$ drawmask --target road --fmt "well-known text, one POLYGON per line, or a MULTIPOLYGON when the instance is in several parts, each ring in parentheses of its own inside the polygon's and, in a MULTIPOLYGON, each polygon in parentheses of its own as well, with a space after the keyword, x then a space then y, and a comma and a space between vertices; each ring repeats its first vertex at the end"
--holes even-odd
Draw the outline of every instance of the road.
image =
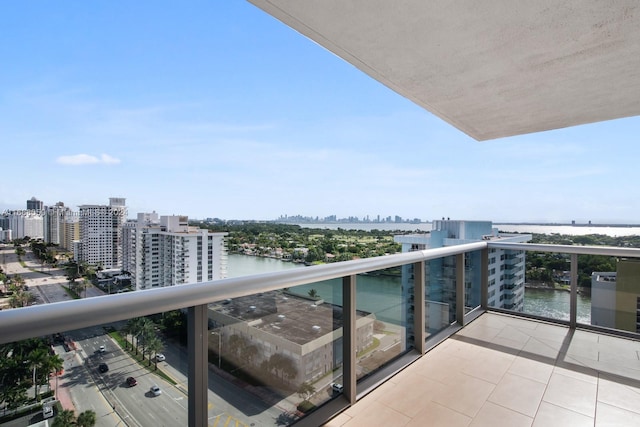
MULTIPOLYGON (((187 426, 187 383, 188 361, 186 350, 171 341, 166 341, 164 353, 167 357, 166 361, 158 363, 159 368, 175 380, 175 387, 141 366, 124 352, 105 332, 104 327, 96 326, 91 328, 67 332, 63 334, 74 343, 75 349, 68 351, 61 345, 55 345, 55 351, 64 361, 64 374, 59 378, 56 386, 69 394, 77 412, 88 409, 95 410, 97 417, 96 426, 112 427, 118 425, 141 426, 187 426), (157 384, 163 392, 160 396, 154 396, 149 390, 152 384, 157 384), (139 383, 131 388, 125 383, 128 376, 134 376, 139 383), (101 374, 97 369, 100 363, 108 363, 109 371, 101 374), (102 344, 107 350, 103 353, 98 350, 102 344)), ((283 413, 295 409, 292 403, 283 401, 272 407, 242 387, 221 377, 213 367, 209 374, 208 416, 210 426, 276 426, 283 413)), ((21 274, 39 304, 56 302, 72 299, 61 286, 68 282, 64 271, 55 269, 40 271, 40 266, 28 250, 24 258, 27 268, 20 265, 12 245, 1 245, 0 250, 0 262, 4 271, 10 274, 21 274)), ((90 286, 86 292, 87 298, 105 295, 100 289, 90 286)))

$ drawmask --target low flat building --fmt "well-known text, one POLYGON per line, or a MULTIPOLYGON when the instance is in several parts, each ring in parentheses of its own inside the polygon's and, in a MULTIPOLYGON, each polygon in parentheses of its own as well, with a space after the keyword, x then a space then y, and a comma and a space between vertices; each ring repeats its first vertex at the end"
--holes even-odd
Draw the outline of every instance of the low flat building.
MULTIPOLYGON (((342 365, 342 330, 343 318, 342 307, 281 291, 277 291, 228 300, 209 308, 209 318, 211 325, 219 330, 223 356, 237 363, 248 363, 248 370, 258 370, 276 354, 283 356, 284 360, 289 360, 295 374, 286 379, 293 387, 305 382, 311 382, 331 372, 342 365), (244 354, 251 345, 256 351, 251 350, 252 358, 244 354)), ((373 344, 375 315, 359 311, 356 320, 356 329, 357 353, 365 350, 373 344)), ((217 343, 214 338, 210 343, 213 350, 217 352, 217 343)))

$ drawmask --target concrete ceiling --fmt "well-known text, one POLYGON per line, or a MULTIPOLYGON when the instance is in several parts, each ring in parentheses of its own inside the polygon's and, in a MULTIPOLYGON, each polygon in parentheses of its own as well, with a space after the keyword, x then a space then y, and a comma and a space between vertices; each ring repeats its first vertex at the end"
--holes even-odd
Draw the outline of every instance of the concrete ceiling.
POLYGON ((268 13, 350 63, 370 76, 476 139, 483 140, 534 132, 630 116, 640 115, 640 0, 466 0, 431 1, 427 0, 248 0, 268 13))

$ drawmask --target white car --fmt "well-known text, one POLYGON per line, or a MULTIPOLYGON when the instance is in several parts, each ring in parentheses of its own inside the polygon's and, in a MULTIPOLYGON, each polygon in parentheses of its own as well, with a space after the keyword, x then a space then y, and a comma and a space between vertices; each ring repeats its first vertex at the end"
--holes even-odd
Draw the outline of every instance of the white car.
POLYGON ((161 362, 166 360, 165 355, 163 354, 156 354, 155 359, 156 357, 156 361, 161 362))
POLYGON ((343 385, 342 385, 338 383, 331 383, 331 387, 333 391, 340 393, 342 393, 344 388, 343 385))
POLYGON ((51 418, 54 414, 53 407, 48 405, 46 405, 42 407, 42 411, 43 417, 44 419, 51 418))
POLYGON ((162 393, 161 388, 160 390, 159 386, 154 384, 150 389, 151 393, 155 396, 160 396, 162 393))
POLYGON ((104 353, 106 351, 106 347, 104 345, 100 345, 99 350, 100 353, 104 353))

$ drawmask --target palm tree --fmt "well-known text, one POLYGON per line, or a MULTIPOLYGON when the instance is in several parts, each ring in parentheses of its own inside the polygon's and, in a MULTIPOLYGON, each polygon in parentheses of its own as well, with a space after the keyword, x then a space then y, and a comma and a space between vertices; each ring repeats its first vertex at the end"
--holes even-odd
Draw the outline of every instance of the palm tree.
POLYGON ((142 329, 143 323, 143 318, 139 317, 131 319, 127 322, 126 330, 127 328, 128 333, 132 335, 132 347, 134 344, 134 338, 135 340, 136 355, 138 352, 138 337, 142 329))
POLYGON ((56 374, 56 387, 55 394, 57 397, 57 386, 58 382, 57 378, 57 374, 63 370, 63 365, 64 361, 57 355, 53 355, 48 357, 43 365, 43 369, 46 371, 47 377, 52 374, 56 374))
MULTIPOLYGON (((128 339, 129 335, 133 335, 134 330, 133 329, 135 323, 134 319, 129 319, 125 325, 121 330, 121 333, 124 334, 125 342, 125 349, 127 349, 129 345, 129 341, 128 339)), ((131 345, 133 349, 133 342, 131 342, 131 345)))
POLYGON ((36 401, 39 401, 39 395, 38 391, 39 379, 37 375, 37 369, 42 367, 45 363, 49 356, 49 355, 46 349, 42 347, 40 347, 33 350, 28 356, 29 364, 33 371, 33 384, 35 388, 35 395, 36 401))
POLYGON ((77 418, 76 424, 80 427, 91 427, 95 426, 96 422, 96 413, 92 410, 86 410, 79 414, 77 418))
MULTIPOLYGON (((156 355, 164 349, 164 346, 161 341, 157 337, 153 337, 147 344, 147 349, 149 353, 149 367, 152 359, 151 354, 156 355)), ((157 371, 157 358, 155 361, 155 368, 157 371)))
POLYGON ((146 353, 146 349, 149 341, 155 337, 155 326, 153 322, 146 318, 141 318, 143 319, 141 328, 139 336, 141 336, 143 343, 142 342, 143 348, 142 350, 143 358, 146 353))
POLYGON ((74 425, 76 421, 75 413, 71 410, 64 410, 59 412, 55 418, 53 422, 52 427, 68 427, 74 425))

